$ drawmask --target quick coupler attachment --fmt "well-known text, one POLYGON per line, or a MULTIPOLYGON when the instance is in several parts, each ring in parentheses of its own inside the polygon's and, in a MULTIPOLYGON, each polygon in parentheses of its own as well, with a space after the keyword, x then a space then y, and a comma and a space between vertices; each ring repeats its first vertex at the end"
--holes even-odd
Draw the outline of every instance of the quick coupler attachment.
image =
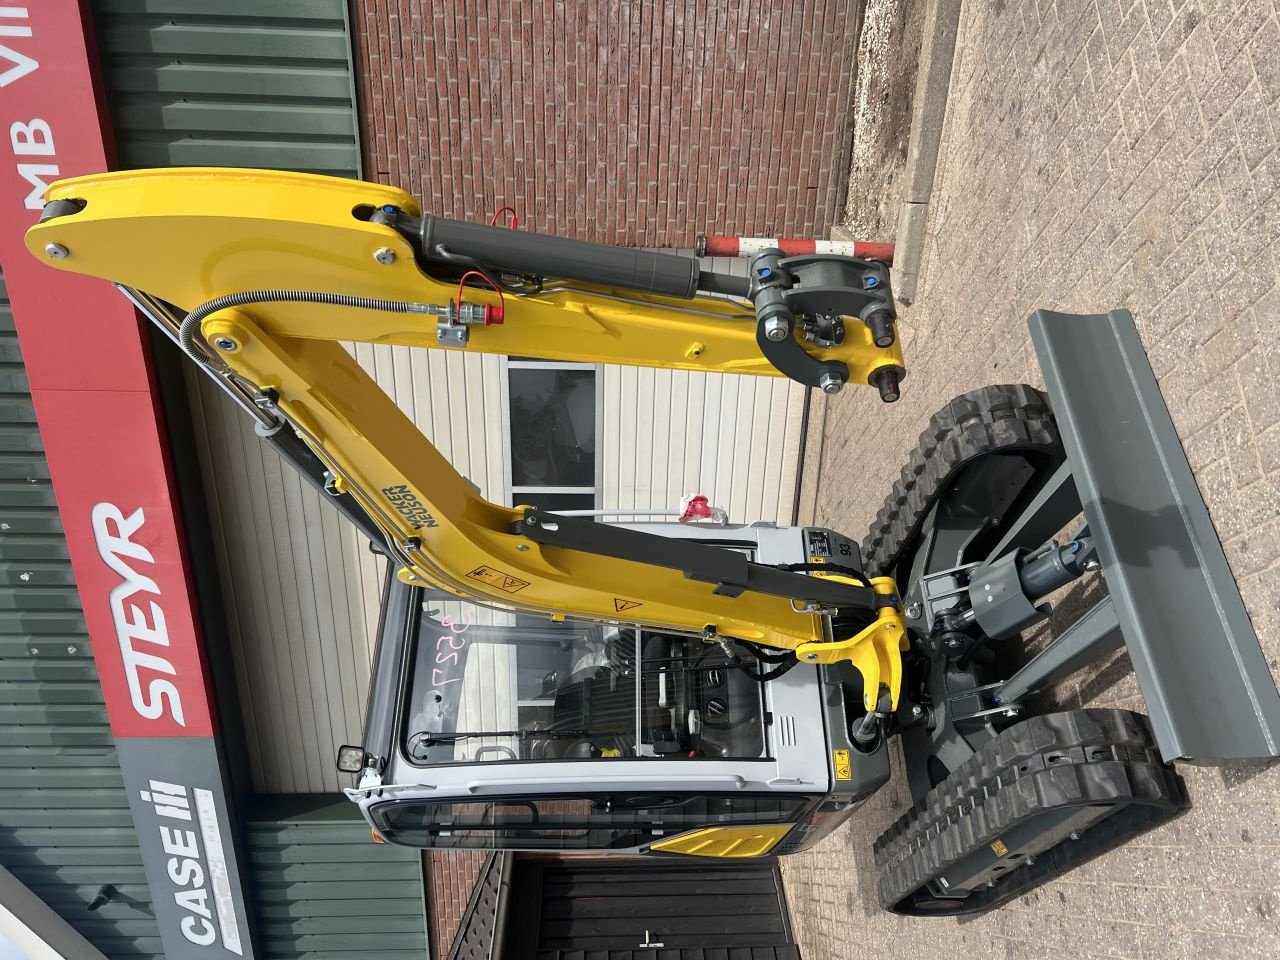
MULTIPOLYGON (((846 339, 845 318, 857 318, 865 324, 877 349, 887 349, 896 342, 896 317, 888 267, 881 262, 834 255, 811 255, 784 257, 779 249, 765 249, 750 262, 748 296, 756 310, 758 344, 766 358, 786 376, 831 395, 839 392, 849 380, 848 366, 840 361, 822 361, 801 347, 801 339, 824 349, 840 345, 846 339)), ((885 367, 877 369, 870 380, 886 403, 898 400, 901 370, 885 367)))

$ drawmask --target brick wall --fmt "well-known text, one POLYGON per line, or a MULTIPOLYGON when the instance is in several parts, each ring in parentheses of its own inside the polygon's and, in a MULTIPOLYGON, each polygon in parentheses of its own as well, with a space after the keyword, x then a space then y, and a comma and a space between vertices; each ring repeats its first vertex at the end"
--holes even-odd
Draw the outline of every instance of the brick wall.
POLYGON ((850 141, 849 105, 857 20, 864 0, 802 0, 789 4, 749 4, 734 0, 418 0, 355 0, 352 11, 362 108, 366 177, 404 187, 420 197, 428 211, 456 218, 485 218, 504 205, 516 207, 529 229, 633 246, 688 246, 701 231, 764 235, 823 236, 841 213, 850 141))
POLYGON ((447 956, 460 927, 462 918, 487 856, 487 851, 424 851, 427 877, 427 891, 430 910, 429 918, 432 950, 435 960, 442 960, 447 956))

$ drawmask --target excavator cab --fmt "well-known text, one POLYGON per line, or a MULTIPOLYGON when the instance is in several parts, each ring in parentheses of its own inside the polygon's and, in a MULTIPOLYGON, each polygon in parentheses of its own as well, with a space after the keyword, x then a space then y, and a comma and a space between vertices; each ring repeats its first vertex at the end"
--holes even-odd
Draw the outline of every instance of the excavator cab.
MULTIPOLYGON (((391 574, 387 584, 364 743, 349 749, 360 784, 349 791, 382 839, 420 847, 753 856, 803 849, 839 825, 889 776, 885 743, 854 744, 850 722, 862 712, 861 678, 850 665, 771 664, 699 637, 620 623, 558 621, 461 601, 442 592, 407 584, 391 574)), ((801 551, 802 530, 760 525, 645 523, 632 528, 735 549, 753 558, 781 559, 801 551)))

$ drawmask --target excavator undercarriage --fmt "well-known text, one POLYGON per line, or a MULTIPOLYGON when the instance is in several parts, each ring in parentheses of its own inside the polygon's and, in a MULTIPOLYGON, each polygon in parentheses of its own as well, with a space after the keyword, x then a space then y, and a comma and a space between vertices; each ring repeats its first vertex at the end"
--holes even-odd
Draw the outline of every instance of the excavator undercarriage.
POLYGON ((605 524, 532 507, 489 503, 427 442, 341 345, 354 341, 791 378, 830 395, 855 382, 896 401, 905 373, 888 268, 874 259, 759 252, 746 279, 704 272, 695 258, 622 249, 430 217, 404 192, 371 184, 261 171, 175 170, 102 175, 57 183, 27 246, 51 266, 110 280, 255 420, 259 434, 328 496, 390 562, 363 744, 343 749, 339 765, 357 778, 348 792, 383 839, 422 846, 743 857, 803 850, 849 819, 889 778, 889 744, 898 741, 913 806, 874 843, 883 906, 903 914, 981 914, 1179 814, 1189 801, 1172 763, 1280 756, 1280 699, 1129 315, 1035 313, 1029 325, 1047 389, 990 385, 959 396, 931 418, 861 545, 834 530, 753 524, 605 524), (1150 717, 1119 709, 1042 707, 1051 687, 1126 646, 1150 717), (1048 600, 1090 579, 1092 604, 1070 624, 1058 623, 1048 600), (1055 635, 1028 650, 1023 633, 1049 624, 1055 635))

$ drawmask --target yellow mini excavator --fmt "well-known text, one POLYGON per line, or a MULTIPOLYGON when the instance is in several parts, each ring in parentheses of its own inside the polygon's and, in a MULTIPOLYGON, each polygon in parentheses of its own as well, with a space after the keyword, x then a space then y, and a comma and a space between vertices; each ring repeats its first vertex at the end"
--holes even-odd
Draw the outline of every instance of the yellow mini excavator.
POLYGON ((390 562, 363 743, 341 749, 338 766, 355 777, 349 794, 383 840, 425 847, 751 858, 807 848, 845 821, 889 778, 889 745, 896 737, 915 805, 874 844, 883 906, 903 914, 982 913, 1175 816, 1188 802, 1173 761, 1277 756, 1280 700, 1129 315, 1035 313, 1029 324, 1048 390, 1001 384, 961 395, 933 416, 862 543, 829 529, 752 524, 603 523, 539 507, 490 503, 434 449, 341 344, 348 341, 789 378, 829 394, 864 383, 894 402, 905 374, 888 267, 872 259, 760 251, 745 278, 706 272, 695 258, 607 246, 433 217, 397 188, 264 170, 174 169, 87 176, 54 184, 27 247, 53 268, 109 279, 254 419, 258 434, 328 496, 390 562), (1099 709, 1038 712, 1036 693, 1126 644, 1151 714, 1099 709), (1048 618, 1048 595, 1084 576, 1106 576, 1107 595, 1031 658, 1017 644, 1022 631, 1048 618))

